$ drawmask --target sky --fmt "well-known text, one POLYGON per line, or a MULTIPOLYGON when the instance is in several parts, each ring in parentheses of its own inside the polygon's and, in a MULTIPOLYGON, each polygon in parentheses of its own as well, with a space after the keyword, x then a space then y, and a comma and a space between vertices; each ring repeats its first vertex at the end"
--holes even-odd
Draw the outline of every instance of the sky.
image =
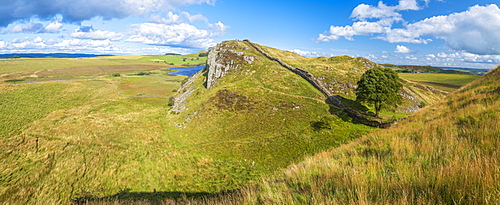
POLYGON ((350 55, 354 57, 365 57, 377 63, 384 63, 449 67, 492 68, 500 64, 500 10, 498 0, 351 0, 347 1, 333 0, 290 0, 286 1, 258 0, 249 1, 233 0, 0 0, 0 53, 72 53, 149 55, 153 54, 176 53, 186 54, 205 50, 225 40, 248 39, 260 44, 294 52, 307 57, 350 55))

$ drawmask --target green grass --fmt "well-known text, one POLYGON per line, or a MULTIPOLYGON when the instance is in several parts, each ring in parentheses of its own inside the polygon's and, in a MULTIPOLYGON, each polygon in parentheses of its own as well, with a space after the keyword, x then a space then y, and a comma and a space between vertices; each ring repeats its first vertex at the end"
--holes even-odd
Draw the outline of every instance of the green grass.
POLYGON ((471 82, 480 78, 481 77, 477 75, 459 74, 448 74, 426 73, 399 73, 400 78, 420 83, 426 85, 431 86, 444 91, 452 92, 465 85, 471 82))
MULTIPOLYGON (((196 89, 186 101, 187 109, 179 113, 172 112, 171 107, 167 106, 169 97, 186 91, 173 92, 183 82, 185 77, 166 75, 165 64, 153 62, 169 59, 173 56, 114 56, 89 59, 92 63, 80 64, 60 59, 44 59, 52 65, 46 65, 34 58, 32 62, 22 60, 17 71, 15 64, 10 64, 1 78, 0 93, 0 118, 1 135, 0 140, 0 201, 15 204, 64 204, 76 199, 95 201, 119 199, 126 203, 159 203, 171 200, 181 200, 186 196, 205 196, 260 183, 262 178, 316 153, 339 146, 376 130, 366 126, 352 122, 347 116, 330 114, 336 110, 326 104, 326 98, 308 82, 273 62, 262 57, 245 42, 229 41, 221 45, 257 57, 251 65, 245 64, 221 78, 214 88, 207 90, 204 86, 205 76, 200 75, 189 88, 196 89), (48 79, 63 79, 80 77, 94 78, 94 80, 13 85, 5 80, 20 79, 27 81, 42 81, 48 79), (151 75, 136 75, 141 71, 150 71, 151 75), (121 76, 112 77, 115 72, 121 76)), ((348 88, 342 95, 352 98, 352 89, 348 86, 369 62, 364 59, 347 57, 307 59, 291 53, 267 48, 272 53, 320 75, 326 75, 334 78, 336 74, 348 88), (349 74, 354 67, 359 68, 359 73, 349 74), (335 72, 323 66, 339 68, 335 72)), ((296 199, 307 200, 307 193, 301 193, 296 199)), ((305 190, 299 182, 295 186, 305 190)))
POLYGON ((127 57, 120 58, 116 57, 106 57, 84 58, 80 59, 64 58, 47 58, 31 59, 27 58, 13 59, 4 59, 0 60, 0 74, 24 71, 32 71, 48 69, 65 68, 77 67, 86 66, 94 66, 117 65, 144 64, 148 64, 148 62, 136 60, 138 59, 134 57, 131 56, 127 57))
POLYGON ((500 68, 496 68, 484 77, 452 94, 441 102, 423 109, 408 119, 389 129, 373 133, 329 151, 320 153, 301 162, 290 166, 277 175, 265 177, 258 185, 251 185, 233 192, 199 198, 184 198, 177 202, 187 204, 500 204, 500 163, 500 156, 497 149, 500 144, 500 130, 498 126, 500 119, 498 112, 500 108, 500 68))
MULTIPOLYGON (((108 62, 130 60, 135 64, 106 66, 90 65, 77 67, 34 70, 38 76, 25 81, 37 81, 94 76, 95 80, 41 83, 18 85, 0 84, 0 112, 2 132, 0 140, 0 201, 9 203, 50 204, 68 203, 78 198, 89 200, 93 198, 102 199, 121 197, 126 200, 140 198, 149 200, 153 193, 160 193, 164 196, 176 198, 184 194, 201 195, 239 188, 247 184, 256 183, 259 178, 300 160, 304 157, 346 142, 373 130, 368 127, 352 123, 340 117, 330 115, 330 109, 322 95, 307 82, 270 61, 262 60, 226 76, 224 86, 208 90, 203 87, 204 78, 198 79, 193 85, 198 89, 188 101, 189 109, 179 114, 169 114, 168 97, 173 96, 185 77, 166 75, 160 64, 137 66, 133 57, 120 58, 115 56, 100 59, 108 62), (328 127, 317 129, 312 126, 317 122, 326 123, 328 127), (150 75, 135 75, 140 71, 152 71, 150 75), (227 95, 237 97, 235 102, 227 99, 227 95), (111 77, 112 73, 120 73, 120 77, 111 77), (96 68, 105 69, 96 75, 96 68)), ((20 79, 34 73, 7 73, 2 79, 20 79)), ((36 65, 35 60, 26 64, 36 65)))
POLYGON ((196 55, 155 55, 153 56, 148 56, 140 58, 139 60, 144 61, 154 62, 168 64, 172 63, 176 65, 189 65, 187 64, 194 65, 202 64, 206 63, 207 57, 200 57, 196 55))

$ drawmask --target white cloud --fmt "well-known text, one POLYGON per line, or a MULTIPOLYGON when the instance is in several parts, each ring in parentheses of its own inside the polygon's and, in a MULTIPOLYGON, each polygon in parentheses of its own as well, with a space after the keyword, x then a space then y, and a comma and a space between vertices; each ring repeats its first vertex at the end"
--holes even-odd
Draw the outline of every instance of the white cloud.
POLYGON ((62 22, 56 21, 54 22, 52 22, 45 27, 45 31, 49 33, 53 33, 56 32, 63 27, 64 24, 60 23, 62 22))
POLYGON ((396 48, 397 49, 393 52, 407 54, 412 53, 414 52, 407 47, 402 45, 397 45, 396 48))
POLYGON ((145 23, 133 25, 132 36, 125 41, 131 42, 142 43, 152 45, 179 46, 206 48, 216 45, 213 38, 223 35, 227 26, 220 22, 212 25, 216 28, 212 31, 200 29, 192 25, 185 23, 170 25, 154 23, 145 23))
MULTIPOLYGON (((471 63, 491 63, 496 64, 500 63, 500 55, 481 55, 464 52, 462 51, 463 52, 447 53, 442 52, 437 54, 437 57, 441 59, 441 60, 450 61, 468 62, 471 63)), ((431 54, 427 55, 430 57, 430 55, 434 56, 436 55, 431 54)))
POLYGON ((385 5, 382 1, 379 2, 377 7, 365 4, 361 4, 356 7, 351 14, 351 18, 363 21, 367 19, 374 19, 372 18, 381 19, 401 19, 401 14, 396 11, 413 10, 418 10, 420 9, 417 4, 416 0, 400 0, 398 6, 389 6, 385 5))
POLYGON ((4 41, 0 41, 0 49, 3 49, 7 47, 7 43, 4 41))
POLYGON ((343 37, 348 40, 355 40, 351 37, 358 35, 367 35, 373 33, 380 33, 384 32, 387 28, 382 25, 381 23, 377 22, 371 22, 363 21, 361 22, 356 22, 351 26, 331 26, 330 28, 329 35, 320 34, 320 36, 317 40, 324 41, 333 41, 337 40, 341 37, 343 37))
POLYGON ((90 30, 85 30, 85 31, 81 29, 76 30, 69 35, 73 38, 84 39, 102 40, 106 40, 117 41, 123 39, 124 35, 123 33, 118 33, 110 31, 104 30, 95 30, 92 28, 88 29, 90 30))
POLYGON ((16 21, 29 19, 34 16, 36 16, 42 19, 51 18, 59 14, 65 22, 79 22, 97 17, 101 17, 105 20, 116 18, 124 18, 135 15, 144 15, 150 12, 170 10, 186 5, 195 4, 208 4, 213 5, 216 0, 107 0, 105 1, 99 0, 38 0, 34 1, 18 0, 3 0, 0 9, 0 27, 4 27, 16 21))
POLYGON ((167 14, 167 18, 163 18, 162 19, 161 14, 154 14, 149 18, 148 22, 155 23, 168 24, 172 24, 181 23, 180 16, 171 12, 168 12, 167 14))
POLYGON ((16 53, 39 52, 53 52, 76 53, 93 53, 126 54, 131 54, 138 55, 153 54, 176 53, 181 53, 185 54, 195 52, 199 49, 174 48, 168 47, 160 47, 146 46, 139 48, 123 45, 115 45, 111 40, 92 40, 70 39, 59 41, 51 38, 47 40, 39 36, 34 39, 28 37, 15 39, 10 42, 0 41, 0 52, 7 53, 16 53))
POLYGON ((200 14, 198 14, 192 15, 187 12, 182 12, 182 14, 185 18, 189 20, 189 22, 194 22, 199 21, 208 22, 208 19, 204 16, 200 14))
POLYGON ((321 41, 335 41, 342 37, 348 40, 354 40, 352 36, 361 35, 365 35, 383 33, 390 29, 390 28, 394 22, 402 21, 402 15, 397 11, 410 10, 416 10, 420 9, 415 0, 400 0, 398 5, 394 6, 387 6, 381 0, 377 7, 374 6, 363 4, 358 5, 352 12, 350 17, 358 21, 353 23, 352 25, 342 26, 331 26, 329 32, 319 35, 318 40, 321 41), (370 19, 379 19, 374 22, 369 22, 370 19))
POLYGON ((375 55, 371 54, 370 53, 367 57, 368 59, 373 60, 377 60, 378 59, 375 55))
POLYGON ((397 11, 412 10, 419 10, 420 8, 415 0, 400 0, 398 5, 394 6, 388 6, 386 5, 380 0, 377 7, 369 5, 363 4, 358 5, 352 12, 350 17, 358 20, 363 21, 367 19, 394 19, 401 20, 401 14, 397 11))
POLYGON ((399 21, 403 21, 401 14, 397 11, 408 10, 416 10, 420 9, 414 0, 400 0, 398 6, 388 6, 381 2, 376 7, 364 4, 361 4, 353 10, 351 17, 356 20, 352 25, 342 26, 331 26, 329 31, 323 34, 319 34, 318 41, 334 41, 342 37, 350 40, 354 40, 353 36, 362 35, 376 35, 374 39, 381 39, 393 43, 415 43, 426 44, 434 40, 431 38, 443 39, 450 48, 454 50, 483 55, 500 55, 500 18, 500 10, 497 5, 493 4, 485 6, 476 5, 463 12, 440 16, 431 17, 411 24, 407 24, 402 28, 393 28, 393 23, 399 21), (378 21, 370 22, 367 21, 371 19, 375 19, 378 21))
POLYGON ((462 50, 471 53, 486 55, 500 55, 500 36, 496 34, 500 33, 500 10, 497 5, 492 4, 487 6, 474 6, 465 12, 455 13, 445 16, 437 16, 425 19, 421 21, 408 25, 403 29, 394 29, 389 31, 383 39, 392 42, 405 42, 424 43, 429 40, 423 40, 421 37, 428 35, 433 36, 436 38, 445 40, 448 46, 455 50, 462 50))
MULTIPOLYGON (((45 24, 41 22, 35 22, 31 21, 30 23, 24 24, 19 24, 15 25, 10 29, 10 33, 55 33, 57 32, 62 28, 63 24, 58 21, 51 22, 47 24, 47 26, 43 25, 45 24)), ((5 30, 9 33, 8 29, 5 30)))
POLYGON ((294 49, 292 50, 288 50, 290 51, 298 54, 305 57, 318 57, 324 55, 318 52, 310 51, 306 51, 298 49, 294 49))
POLYGON ((165 18, 162 17, 161 14, 153 14, 148 20, 148 22, 152 23, 169 24, 178 24, 182 23, 191 22, 189 23, 200 21, 204 22, 208 24, 208 19, 204 16, 200 14, 191 15, 190 13, 182 11, 180 15, 178 14, 174 14, 173 12, 169 12, 167 13, 167 17, 165 18))

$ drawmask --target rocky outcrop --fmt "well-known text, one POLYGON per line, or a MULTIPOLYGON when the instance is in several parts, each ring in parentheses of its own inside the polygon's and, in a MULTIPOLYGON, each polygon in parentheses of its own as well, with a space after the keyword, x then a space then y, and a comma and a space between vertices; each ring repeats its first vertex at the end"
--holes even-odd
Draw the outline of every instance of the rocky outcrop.
POLYGON ((190 85, 201 75, 201 72, 199 72, 194 75, 187 80, 180 88, 178 94, 175 95, 173 104, 172 111, 177 112, 181 112, 185 110, 187 105, 187 99, 196 89, 191 87, 190 85))
POLYGON ((254 56, 245 56, 243 52, 235 50, 248 50, 249 48, 242 44, 234 45, 232 46, 224 43, 220 43, 211 49, 208 55, 207 64, 207 69, 208 69, 206 85, 207 89, 214 87, 219 79, 223 77, 228 73, 239 68, 244 64, 251 64, 257 58, 254 56))

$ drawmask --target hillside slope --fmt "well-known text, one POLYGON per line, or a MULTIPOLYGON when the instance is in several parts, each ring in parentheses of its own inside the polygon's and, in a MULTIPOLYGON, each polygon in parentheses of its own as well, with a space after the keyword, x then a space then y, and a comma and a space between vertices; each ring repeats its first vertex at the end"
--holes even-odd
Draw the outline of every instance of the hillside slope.
MULTIPOLYGON (((80 201, 113 198, 149 198, 174 197, 183 194, 198 195, 240 188, 308 156, 340 145, 373 131, 374 128, 354 123, 347 116, 331 114, 336 111, 326 103, 326 97, 307 81, 264 57, 244 42, 228 41, 213 48, 209 62, 213 69, 206 69, 187 81, 172 102, 168 100, 183 78, 169 75, 164 67, 158 67, 148 75, 138 75, 144 68, 132 65, 121 67, 105 64, 101 66, 93 59, 94 67, 79 67, 49 71, 42 68, 35 69, 38 61, 24 61, 26 67, 11 66, 12 70, 3 75, 1 79, 17 79, 30 73, 18 73, 16 69, 30 68, 29 72, 49 72, 54 79, 70 74, 76 78, 94 73, 95 68, 107 70, 86 81, 63 81, 13 85, 9 82, 0 85, 0 115, 8 120, 0 121, 0 198, 2 204, 66 204, 76 200, 80 201), (116 72, 121 76, 109 76, 116 72), (175 105, 172 109, 167 103, 175 105)), ((58 59, 57 64, 71 64, 64 59, 58 59)), ((155 67, 160 65, 165 63, 154 63, 155 67)))
POLYGON ((234 195, 207 200, 211 203, 232 200, 247 204, 500 204, 500 154, 498 150, 500 143, 500 67, 490 71, 487 75, 448 97, 439 103, 423 109, 410 118, 389 129, 377 132, 335 149, 319 154, 291 167, 278 176, 265 180, 257 186, 242 190, 234 195))
MULTIPOLYGON (((312 74, 319 81, 324 85, 328 93, 335 95, 343 99, 343 103, 352 104, 355 99, 355 90, 357 81, 360 79, 361 75, 369 69, 377 66, 377 64, 361 57, 356 58, 347 56, 326 57, 310 58, 306 58, 294 53, 280 50, 275 48, 259 46, 266 52, 273 56, 278 58, 293 67, 302 69, 312 74)), ((437 89, 433 87, 400 79, 404 86, 400 93, 403 98, 403 102, 394 112, 408 115, 416 111, 425 105, 429 105, 434 103, 445 97, 448 93, 437 89)), ((391 115, 386 117, 392 117, 391 115)))
POLYGON ((207 68, 190 79, 179 91, 172 112, 176 119, 177 133, 186 138, 191 139, 189 145, 201 149, 215 157, 230 158, 249 161, 252 165, 254 170, 263 169, 272 169, 286 166, 289 162, 330 147, 339 145, 350 139, 356 138, 373 129, 362 125, 353 124, 350 120, 331 114, 332 109, 326 102, 327 98, 306 80, 282 67, 277 63, 266 58, 247 43, 242 41, 226 41, 214 47, 209 54, 207 68), (317 127, 319 123, 325 127, 317 127))

